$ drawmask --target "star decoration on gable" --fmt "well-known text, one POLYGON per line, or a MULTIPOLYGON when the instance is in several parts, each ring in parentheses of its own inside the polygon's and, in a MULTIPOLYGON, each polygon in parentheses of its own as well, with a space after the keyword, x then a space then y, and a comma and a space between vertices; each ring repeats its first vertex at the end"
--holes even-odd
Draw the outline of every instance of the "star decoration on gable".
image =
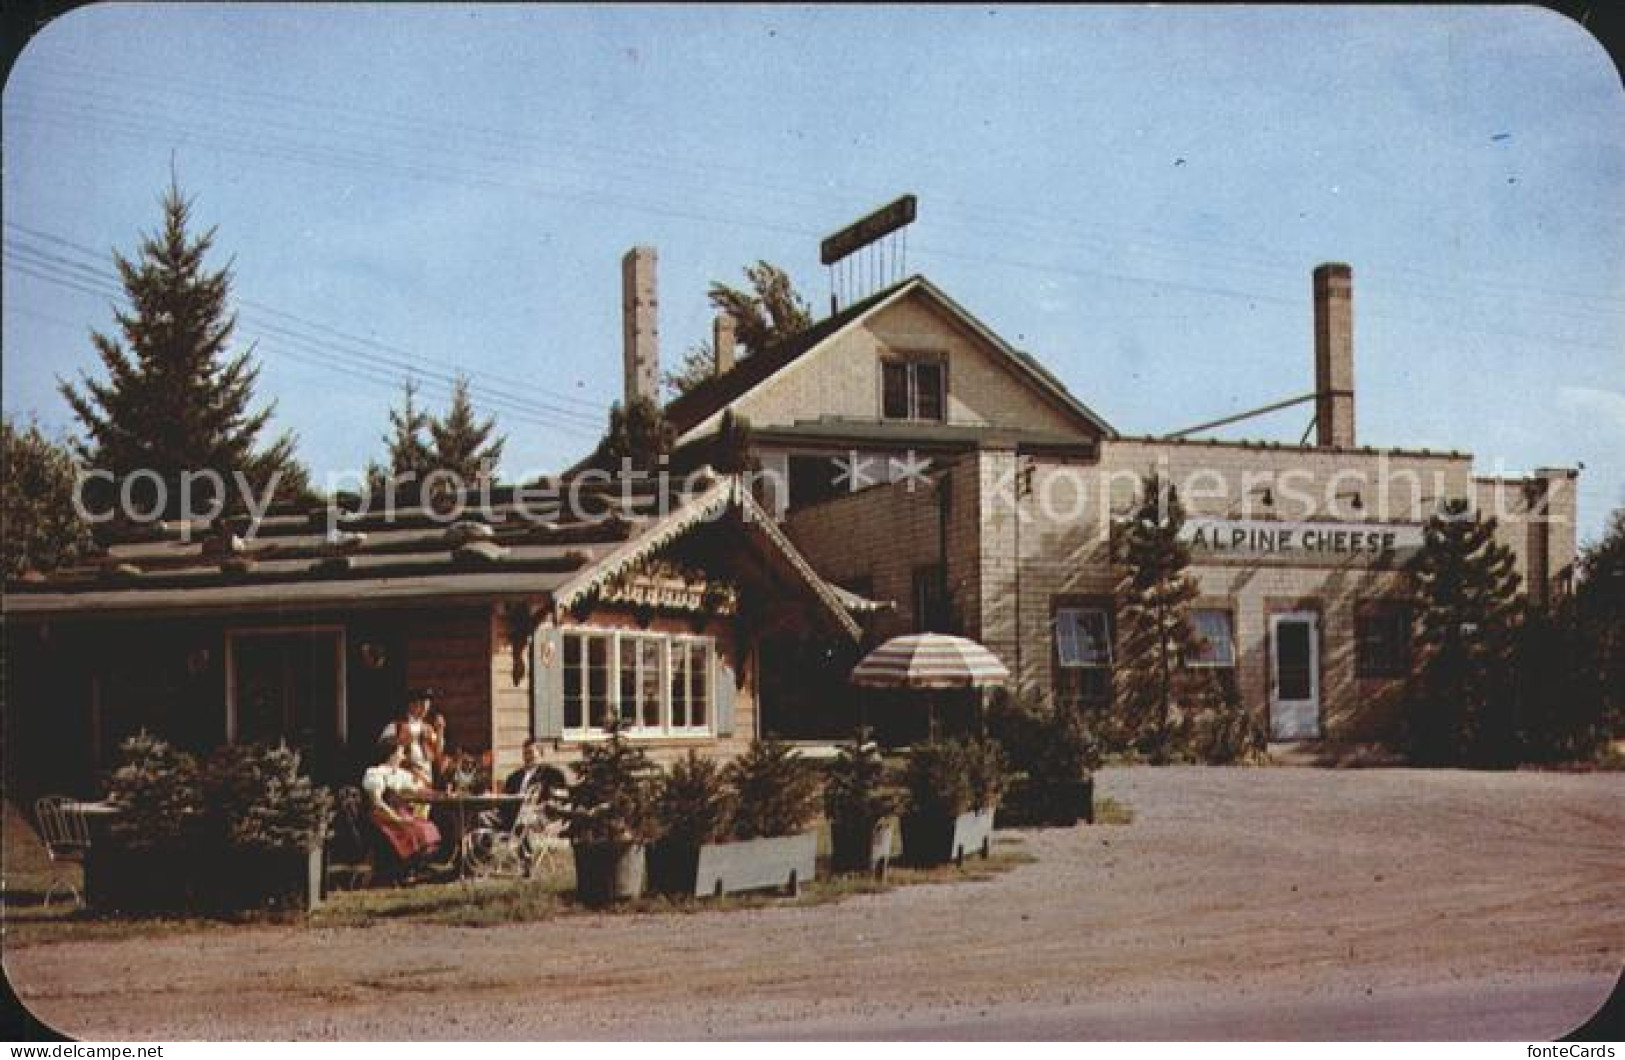
POLYGON ((921 457, 912 450, 901 458, 894 456, 889 459, 890 482, 903 483, 911 494, 918 487, 929 487, 932 483, 928 475, 932 467, 929 458, 921 457))
POLYGON ((832 462, 838 470, 833 480, 834 486, 847 485, 851 493, 874 485, 876 481, 869 467, 876 459, 871 456, 860 454, 856 451, 850 451, 847 458, 836 457, 832 462))

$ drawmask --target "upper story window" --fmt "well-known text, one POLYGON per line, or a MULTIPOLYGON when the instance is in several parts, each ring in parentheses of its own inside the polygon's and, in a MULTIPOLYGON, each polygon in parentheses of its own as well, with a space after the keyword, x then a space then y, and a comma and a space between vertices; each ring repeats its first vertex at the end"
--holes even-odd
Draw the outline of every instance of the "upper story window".
POLYGON ((946 374, 943 360, 890 360, 882 362, 882 416, 886 419, 907 420, 944 421, 946 405, 946 374))
POLYGON ((1087 605, 1057 607, 1054 613, 1054 629, 1057 666, 1054 675, 1055 691, 1058 702, 1073 708, 1101 708, 1111 701, 1112 659, 1111 615, 1105 606, 1087 605))

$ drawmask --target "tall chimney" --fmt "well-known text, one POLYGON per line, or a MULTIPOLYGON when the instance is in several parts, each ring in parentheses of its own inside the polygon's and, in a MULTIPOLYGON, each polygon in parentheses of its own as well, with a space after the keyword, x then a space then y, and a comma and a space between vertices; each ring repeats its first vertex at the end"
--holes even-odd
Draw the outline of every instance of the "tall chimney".
POLYGON ((715 374, 721 375, 732 369, 736 360, 735 322, 733 316, 726 312, 721 312, 714 318, 713 345, 715 357, 715 374))
POLYGON ((626 408, 639 396, 657 400, 659 369, 657 284, 657 253, 655 247, 637 246, 627 252, 622 260, 623 307, 624 395, 626 408))
POLYGON ((1325 263, 1314 269, 1313 280, 1317 446, 1350 448, 1355 445, 1352 296, 1352 269, 1345 263, 1325 263))

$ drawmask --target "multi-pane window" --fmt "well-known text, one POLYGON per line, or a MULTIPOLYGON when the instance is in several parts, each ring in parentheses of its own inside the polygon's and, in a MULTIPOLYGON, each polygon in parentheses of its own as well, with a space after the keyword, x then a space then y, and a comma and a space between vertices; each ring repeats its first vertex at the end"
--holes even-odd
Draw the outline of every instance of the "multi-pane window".
POLYGON ((709 731, 712 702, 713 639, 628 631, 568 632, 563 635, 563 721, 566 734, 583 735, 602 731, 609 718, 619 718, 632 734, 695 733, 709 731))
POLYGON ((946 403, 944 366, 940 361, 918 360, 914 361, 887 361, 882 363, 882 416, 887 419, 943 421, 946 403))
POLYGON ((1232 612, 1224 609, 1197 608, 1192 610, 1190 617, 1196 643, 1195 655, 1189 660, 1191 666, 1212 667, 1235 667, 1235 655, 1232 612))
POLYGON ((1379 678, 1399 678, 1408 675, 1410 664, 1411 618, 1409 608, 1399 601, 1364 601, 1357 607, 1355 618, 1356 650, 1356 672, 1358 677, 1379 678))
POLYGON ((1056 684, 1058 699, 1072 706, 1101 706, 1110 700, 1112 653, 1109 616, 1104 607, 1059 607, 1055 613, 1055 639, 1058 668, 1056 684))

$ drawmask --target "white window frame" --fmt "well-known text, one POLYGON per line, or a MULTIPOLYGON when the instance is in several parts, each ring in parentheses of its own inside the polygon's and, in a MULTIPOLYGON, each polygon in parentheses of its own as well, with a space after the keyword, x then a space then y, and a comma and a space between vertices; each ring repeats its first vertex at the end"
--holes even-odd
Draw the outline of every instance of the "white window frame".
POLYGON ((238 727, 235 646, 239 638, 326 634, 333 635, 336 661, 335 678, 336 683, 335 736, 339 747, 344 746, 348 739, 347 674, 347 628, 341 625, 291 625, 241 628, 226 630, 224 667, 226 708, 225 729, 225 743, 237 743, 238 727))
MULTIPOLYGON (((587 639, 602 638, 608 642, 608 671, 607 680, 608 712, 611 717, 622 717, 622 643, 659 643, 660 724, 653 726, 645 725, 641 708, 636 711, 635 720, 625 731, 629 738, 709 738, 714 735, 716 722, 717 654, 715 637, 602 627, 572 627, 561 632, 562 638, 577 638, 581 645, 579 658, 581 726, 563 726, 563 739, 585 741, 605 738, 606 730, 593 722, 589 693, 587 639), (674 653, 680 646, 686 652, 696 645, 702 647, 706 680, 705 721, 703 725, 673 725, 672 681, 674 653)), ((687 687, 689 707, 688 718, 692 718, 693 678, 690 674, 687 687)), ((567 653, 561 644, 560 665, 564 665, 567 653)), ((642 652, 638 649, 633 656, 641 660, 642 652)))
POLYGON ((1198 612, 1210 612, 1223 614, 1227 617, 1229 661, 1190 659, 1187 664, 1190 668, 1220 669, 1234 669, 1236 664, 1235 621, 1235 611, 1230 607, 1194 607, 1192 611, 1192 629, 1196 636, 1204 637, 1203 631, 1197 627, 1194 616, 1198 612))
POLYGON ((937 353, 921 352, 882 356, 880 376, 880 407, 881 419, 886 422, 948 423, 949 419, 948 396, 949 385, 947 357, 937 353), (906 416, 887 416, 885 406, 885 372, 887 366, 898 366, 904 368, 906 416), (938 375, 937 397, 939 402, 940 417, 921 417, 919 397, 920 389, 918 367, 923 364, 936 368, 938 375))

